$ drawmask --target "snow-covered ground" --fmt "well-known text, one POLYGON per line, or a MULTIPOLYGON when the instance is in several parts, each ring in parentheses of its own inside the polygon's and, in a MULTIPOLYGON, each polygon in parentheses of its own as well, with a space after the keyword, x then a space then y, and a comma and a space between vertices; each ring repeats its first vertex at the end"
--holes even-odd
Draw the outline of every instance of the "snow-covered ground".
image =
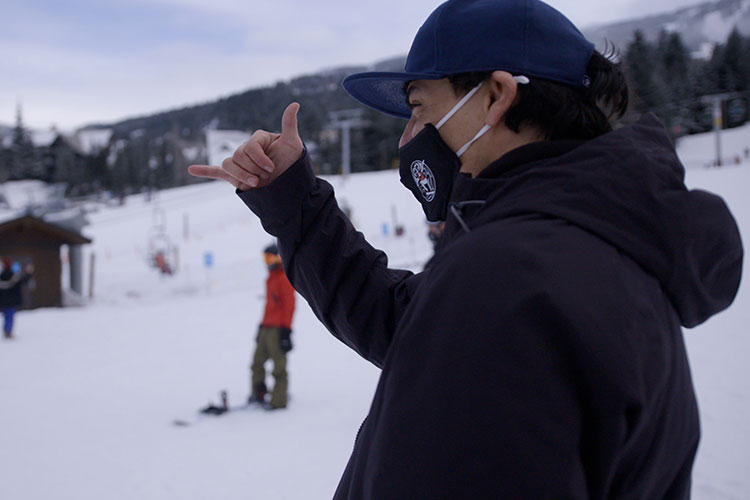
MULTIPOLYGON (((367 412, 379 372, 329 335, 300 298, 293 326, 295 346, 289 357, 291 402, 287 410, 269 413, 254 409, 201 420, 188 427, 175 427, 173 419, 195 419, 195 409, 217 399, 219 390, 228 390, 230 404, 240 404, 248 394, 248 365, 263 304, 265 272, 260 253, 271 240, 227 184, 209 183, 162 192, 154 203, 132 196, 123 207, 101 208, 89 216, 92 223, 84 232, 95 241, 85 252, 96 255, 94 297, 86 307, 22 312, 17 317, 17 341, 0 342, 0 500, 57 500, 326 499, 332 496, 353 444, 357 428, 367 412), (176 275, 164 278, 146 264, 149 251, 153 248, 175 249, 176 275), (205 267, 207 252, 214 265, 205 267)), ((694 500, 750 499, 750 364, 750 339, 745 333, 750 322, 750 291, 744 281, 734 306, 696 329, 685 332, 703 421, 703 438, 694 472, 694 500)), ((373 244, 389 253, 392 265, 418 270, 431 252, 420 208, 398 181, 396 171, 332 178, 339 198, 352 208, 354 222, 373 244), (394 223, 405 226, 404 237, 393 235, 394 223)), ((687 184, 719 193, 729 202, 744 235, 750 234, 750 201, 745 194, 750 183, 750 161, 734 166, 708 170, 696 167, 712 155, 710 135, 683 139, 678 149, 689 167, 687 184)), ((750 127, 726 137, 725 149, 739 155, 750 142, 750 127)))
POLYGON ((750 161, 750 122, 740 127, 720 131, 718 141, 715 132, 683 137, 678 144, 678 150, 685 166, 689 170, 699 169, 709 167, 716 163, 718 148, 723 166, 738 165, 750 161))

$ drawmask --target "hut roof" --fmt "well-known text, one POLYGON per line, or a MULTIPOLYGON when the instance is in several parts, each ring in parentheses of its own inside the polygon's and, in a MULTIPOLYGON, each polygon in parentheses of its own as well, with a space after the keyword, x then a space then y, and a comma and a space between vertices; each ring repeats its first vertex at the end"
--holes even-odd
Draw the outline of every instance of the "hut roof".
POLYGON ((49 235, 60 242, 60 244, 78 245, 91 243, 93 241, 79 233, 57 225, 52 224, 32 215, 26 215, 17 218, 0 222, 0 236, 5 233, 19 228, 32 229, 49 235))

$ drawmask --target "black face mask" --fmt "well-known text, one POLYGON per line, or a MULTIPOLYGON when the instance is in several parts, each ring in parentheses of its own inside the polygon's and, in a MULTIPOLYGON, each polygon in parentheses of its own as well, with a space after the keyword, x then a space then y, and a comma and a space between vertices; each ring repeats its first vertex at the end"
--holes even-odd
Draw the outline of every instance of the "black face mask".
POLYGON ((431 124, 427 124, 413 139, 399 150, 400 167, 399 168, 401 181, 414 195, 421 204, 427 219, 433 222, 445 220, 454 180, 461 166, 459 158, 441 138, 437 129, 431 124))
POLYGON ((481 82, 463 97, 435 126, 428 124, 413 138, 399 150, 401 182, 410 190, 421 204, 428 220, 433 222, 446 220, 448 208, 454 180, 461 167, 460 158, 471 145, 491 128, 485 124, 474 137, 455 153, 443 140, 438 131, 481 87, 481 82))

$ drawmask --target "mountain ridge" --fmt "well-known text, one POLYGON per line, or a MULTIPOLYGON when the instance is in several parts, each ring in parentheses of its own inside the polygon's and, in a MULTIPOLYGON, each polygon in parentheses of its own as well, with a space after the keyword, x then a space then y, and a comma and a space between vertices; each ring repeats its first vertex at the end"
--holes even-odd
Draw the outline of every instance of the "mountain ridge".
POLYGON ((620 51, 624 51, 636 30, 640 30, 648 41, 656 41, 661 31, 679 32, 685 45, 698 57, 708 57, 714 44, 724 42, 732 29, 736 28, 743 35, 750 36, 750 0, 720 0, 712 2, 705 2, 682 8, 669 12, 587 27, 581 31, 600 48, 607 42, 615 45, 620 51))

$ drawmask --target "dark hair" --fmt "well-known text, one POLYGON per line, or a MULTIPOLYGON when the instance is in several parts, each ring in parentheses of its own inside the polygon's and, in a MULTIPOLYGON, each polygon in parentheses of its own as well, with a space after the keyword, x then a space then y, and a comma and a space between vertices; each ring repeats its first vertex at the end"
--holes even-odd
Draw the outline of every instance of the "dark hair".
MULTIPOLYGON (((593 138, 612 130, 613 122, 623 117, 627 110, 629 93, 627 83, 619 62, 615 62, 616 52, 611 48, 606 56, 595 50, 587 66, 586 74, 590 80, 590 86, 579 88, 547 80, 530 77, 530 83, 518 85, 518 97, 505 116, 505 126, 518 133, 522 125, 532 126, 540 131, 548 141, 564 139, 585 140, 593 138)), ((464 94, 492 75, 491 71, 464 73, 448 76, 449 80, 457 94, 464 94)))

